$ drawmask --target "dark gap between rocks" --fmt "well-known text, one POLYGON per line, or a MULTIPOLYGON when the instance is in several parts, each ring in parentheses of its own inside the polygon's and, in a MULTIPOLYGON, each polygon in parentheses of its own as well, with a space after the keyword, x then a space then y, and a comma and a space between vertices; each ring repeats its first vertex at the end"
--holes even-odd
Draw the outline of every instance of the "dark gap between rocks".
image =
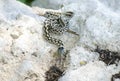
MULTIPOLYGON (((111 51, 107 49, 100 49, 97 45, 97 48, 93 51, 99 53, 99 60, 103 61, 104 63, 108 65, 115 64, 116 64, 117 67, 119 60, 120 62, 120 54, 117 52, 111 51)), ((112 75, 111 81, 115 81, 115 79, 120 79, 120 71, 119 73, 112 75)))
POLYGON ((119 73, 112 75, 111 81, 115 81, 115 79, 120 79, 120 71, 119 73))
POLYGON ((108 65, 115 64, 116 64, 117 67, 119 60, 120 62, 120 54, 117 52, 111 51, 107 49, 100 49, 97 45, 97 48, 93 51, 99 53, 99 60, 103 61, 104 63, 108 65))
POLYGON ((44 81, 58 81, 58 80, 62 75, 64 71, 60 70, 57 66, 51 66, 49 70, 45 73, 46 77, 46 80, 44 81))

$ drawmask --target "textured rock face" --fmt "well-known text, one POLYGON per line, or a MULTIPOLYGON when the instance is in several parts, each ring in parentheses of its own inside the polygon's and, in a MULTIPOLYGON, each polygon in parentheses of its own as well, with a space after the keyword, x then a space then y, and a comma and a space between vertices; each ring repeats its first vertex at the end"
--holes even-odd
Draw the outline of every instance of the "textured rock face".
POLYGON ((105 0, 107 1, 103 0, 100 0, 101 2, 102 3, 108 7, 112 10, 117 13, 120 13, 120 6, 119 8, 120 4, 120 1, 118 0, 113 0, 115 1, 111 0, 105 0))
MULTIPOLYGON (((48 1, 51 2, 51 3, 54 2, 57 4, 58 4, 57 2, 62 5, 62 4, 66 7, 62 8, 63 11, 70 10, 76 13, 75 14, 75 15, 71 24, 71 28, 78 32, 81 36, 81 41, 80 39, 81 44, 86 45, 87 45, 87 47, 89 42, 89 46, 93 46, 94 48, 94 46, 99 44, 103 48, 109 48, 107 49, 118 51, 119 49, 119 39, 116 38, 119 38, 119 28, 118 26, 120 25, 119 22, 120 17, 119 12, 120 1, 116 0, 112 1, 112 2, 109 0, 104 1, 104 0, 101 1, 97 0, 96 1, 90 0, 69 0, 61 1, 57 0, 59 1, 48 1), (84 32, 83 34, 83 31, 87 31, 86 35, 84 32), (114 47, 114 48, 111 47, 115 46, 114 47), (114 4, 111 3, 113 2, 114 4), (114 32, 113 30, 114 28, 114 32), (80 32, 81 30, 82 32, 80 32)), ((40 0, 36 0, 36 2, 38 1, 42 1, 40 0)), ((51 5, 50 2, 49 5, 51 5)), ((54 6, 53 4, 52 6, 54 6)))
POLYGON ((46 8, 59 9, 61 6, 61 2, 62 2, 64 1, 58 0, 57 1, 55 0, 50 1, 52 0, 43 0, 45 1, 41 0, 35 0, 34 2, 33 0, 32 6, 38 6, 42 8, 46 8))
MULTIPOLYGON (((79 34, 79 36, 74 35, 69 33, 65 33, 65 34, 59 37, 60 38, 64 41, 66 50, 67 49, 71 51, 68 55, 69 57, 67 60, 69 63, 67 70, 65 72, 64 76, 59 79, 59 81, 110 81, 112 75, 119 72, 120 70, 120 63, 116 67, 113 63, 113 65, 106 66, 104 62, 100 61, 99 60, 99 54, 93 51, 98 46, 103 49, 108 49, 112 51, 120 52, 120 30, 120 25, 119 20, 120 22, 120 16, 119 14, 120 10, 118 6, 119 6, 120 1, 118 0, 114 0, 114 4, 111 4, 110 0, 105 0, 107 1, 101 0, 102 1, 96 0, 68 0, 55 2, 58 1, 56 0, 49 2, 54 5, 51 5, 53 6, 51 8, 56 6, 58 4, 62 5, 63 3, 64 7, 60 10, 63 11, 73 11, 75 15, 74 16, 71 20, 70 23, 70 29, 73 30, 79 34)), ((45 72, 48 71, 49 67, 55 64, 56 61, 54 56, 53 56, 57 49, 57 47, 45 41, 42 36, 42 32, 43 22, 44 18, 35 14, 31 8, 18 2, 14 0, 0 0, 0 55, 0 81, 45 81, 46 77, 45 72)), ((41 1, 43 1, 42 5, 46 1, 47 3, 47 0, 41 1)))
POLYGON ((42 31, 41 18, 33 13, 32 9, 14 0, 1 0, 0 3, 1 4, 0 7, 0 29, 0 81, 43 81, 45 80, 44 75, 45 72, 50 65, 45 64, 47 63, 51 64, 50 61, 49 61, 51 57, 47 55, 51 55, 49 53, 49 51, 53 52, 50 48, 51 46, 45 42, 42 37, 42 31), (48 60, 46 60, 47 58, 48 60), (45 61, 47 62, 44 62, 45 61))
POLYGON ((43 0, 45 1, 41 0, 34 0, 32 4, 32 6, 38 6, 43 8, 47 8, 58 9, 62 8, 63 6, 67 4, 73 3, 77 2, 76 3, 80 1, 81 0, 77 1, 79 0, 43 0))

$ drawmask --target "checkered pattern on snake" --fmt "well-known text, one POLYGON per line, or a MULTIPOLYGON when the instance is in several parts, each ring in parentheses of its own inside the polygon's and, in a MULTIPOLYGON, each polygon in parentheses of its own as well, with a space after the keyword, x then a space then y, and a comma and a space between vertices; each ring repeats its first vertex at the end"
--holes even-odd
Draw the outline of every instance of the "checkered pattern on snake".
POLYGON ((60 47, 63 47, 64 46, 62 41, 59 39, 57 39, 51 36, 51 33, 55 34, 60 35, 67 31, 69 28, 69 21, 73 16, 73 12, 58 13, 56 12, 48 11, 50 12, 46 12, 44 15, 45 18, 46 16, 46 20, 44 22, 44 28, 43 26, 44 30, 43 28, 44 32, 44 36, 46 40, 60 47))

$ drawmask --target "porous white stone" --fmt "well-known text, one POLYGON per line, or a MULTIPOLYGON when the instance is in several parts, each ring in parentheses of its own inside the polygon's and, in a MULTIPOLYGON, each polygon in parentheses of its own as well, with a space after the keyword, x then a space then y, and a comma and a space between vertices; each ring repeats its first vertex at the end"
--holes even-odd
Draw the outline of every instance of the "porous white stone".
POLYGON ((0 23, 0 81, 36 81, 34 80, 41 81, 45 81, 45 73, 49 68, 50 64, 52 65, 53 62, 51 63, 52 56, 50 56, 49 52, 51 49, 51 54, 53 52, 56 50, 53 51, 52 48, 55 49, 55 48, 44 40, 42 36, 42 22, 43 18, 35 14, 31 8, 15 0, 0 0, 0 23), (47 59, 49 60, 46 60, 47 59))
POLYGON ((108 67, 104 65, 104 63, 96 61, 97 62, 91 62, 88 64, 79 68, 75 69, 71 69, 67 71, 65 75, 61 78, 60 77, 59 81, 110 81, 111 79, 112 74, 115 74, 117 70, 118 71, 119 71, 119 67, 117 68, 114 67, 116 66, 108 66, 108 67))
POLYGON ((32 2, 32 6, 38 6, 42 8, 48 8, 53 9, 57 9, 61 8, 62 4, 60 3, 64 1, 59 0, 51 0, 53 1, 49 0, 43 0, 45 1, 41 0, 36 0, 32 2))
MULTIPOLYGON (((108 49, 112 51, 120 52, 120 31, 119 33, 120 28, 120 24, 119 5, 120 1, 118 0, 112 1, 116 3, 112 4, 109 2, 112 0, 105 0, 107 1, 99 0, 66 0, 64 1, 50 0, 50 5, 47 5, 49 7, 53 2, 52 8, 53 6, 53 8, 57 5, 63 5, 63 9, 59 9, 60 7, 55 7, 58 9, 62 11, 73 11, 74 15, 70 22, 70 29, 78 33, 80 35, 78 36, 69 33, 65 33, 64 35, 57 37, 61 39, 62 39, 65 44, 65 48, 69 50, 68 58, 67 60, 69 64, 63 76, 58 80, 61 81, 110 81, 111 78, 113 74, 118 73, 120 70, 120 64, 118 64, 118 66, 113 65, 107 66, 101 61, 99 61, 98 57, 99 57, 98 53, 94 52, 93 52, 96 48, 98 46, 102 49, 108 49)), ((44 18, 35 14, 33 10, 29 7, 15 0, 0 0, 0 55, 0 81, 36 81, 34 80, 41 81, 45 81, 45 72, 48 71, 49 67, 55 64, 56 62, 55 57, 53 57, 54 53, 57 51, 57 47, 54 45, 49 43, 43 39, 42 34, 42 30, 44 18)), ((45 3, 45 7, 47 0, 43 0, 42 4, 45 3)))
MULTIPOLYGON (((119 72, 120 71, 120 67, 119 63, 117 67, 103 65, 106 68, 100 67, 99 68, 100 63, 99 62, 95 63, 98 59, 98 54, 90 51, 93 50, 98 46, 103 49, 108 49, 112 51, 115 51, 120 52, 120 36, 120 27, 119 27, 120 25, 119 20, 120 22, 120 17, 119 12, 118 14, 119 8, 116 12, 109 7, 104 4, 104 0, 103 2, 98 0, 80 0, 80 3, 72 3, 61 9, 64 11, 73 11, 75 14, 71 21, 70 26, 71 29, 79 33, 80 37, 79 43, 78 41, 77 43, 78 47, 73 48, 70 53, 70 65, 71 65, 66 73, 59 81, 109 81, 111 80, 111 76, 117 72, 119 72), (83 66, 81 66, 80 63, 81 61, 86 62, 88 63, 83 66), (114 69, 112 69, 108 71, 108 68, 112 68, 114 69), (92 63, 94 65, 91 65, 91 61, 92 63), (86 69, 83 69, 84 68, 86 69)), ((118 6, 118 4, 115 5, 118 6)), ((109 1, 108 2, 109 4, 109 1)), ((118 2, 119 4, 119 1, 118 2)))

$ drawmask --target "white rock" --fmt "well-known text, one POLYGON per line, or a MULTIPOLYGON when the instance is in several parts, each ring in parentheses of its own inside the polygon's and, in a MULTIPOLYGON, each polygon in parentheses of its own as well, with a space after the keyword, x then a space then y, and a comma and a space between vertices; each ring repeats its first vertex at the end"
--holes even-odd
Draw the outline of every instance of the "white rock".
POLYGON ((79 68, 81 66, 83 65, 80 63, 85 62, 87 63, 97 61, 99 56, 97 53, 93 52, 91 52, 81 47, 76 47, 74 48, 70 51, 70 64, 69 68, 74 68, 72 69, 79 68))
MULTIPOLYGON (((76 31, 80 36, 73 35, 69 33, 67 33, 57 38, 61 38, 65 44, 65 48, 69 50, 70 50, 68 61, 69 61, 69 66, 65 72, 65 75, 58 80, 61 81, 108 81, 110 80, 112 75, 119 72, 120 70, 120 64, 118 64, 118 66, 113 65, 107 66, 102 62, 98 60, 98 53, 92 52, 98 46, 103 49, 108 49, 112 51, 120 52, 120 31, 119 33, 120 27, 120 18, 118 5, 119 1, 115 0, 115 3, 112 5, 109 0, 104 1, 94 0, 72 0, 58 1, 58 4, 55 0, 50 2, 51 4, 62 5, 63 3, 64 7, 60 10, 65 11, 73 11, 75 15, 74 16, 70 22, 70 29, 76 31), (117 7, 118 9, 115 8, 117 7)), ((53 56, 53 54, 56 52, 57 48, 56 46, 49 43, 43 39, 42 34, 42 30, 44 18, 35 14, 31 8, 15 0, 0 0, 0 55, 0 81, 34 81, 36 80, 41 81, 45 81, 45 73, 49 68, 49 67, 53 65, 57 62, 53 56)), ((53 7, 56 5, 52 5, 51 8, 53 7)), ((55 8, 59 8, 58 6, 55 8)), ((45 5, 46 7, 46 2, 45 5)))
POLYGON ((88 50, 93 50, 98 46, 103 49, 108 49, 112 51, 115 51, 120 52, 120 36, 119 38, 120 32, 119 33, 120 27, 120 25, 119 20, 120 22, 120 17, 119 13, 115 12, 107 7, 102 3, 97 0, 94 1, 90 0, 84 0, 86 1, 81 0, 81 2, 79 3, 73 3, 69 5, 64 7, 62 10, 65 11, 73 11, 75 14, 74 18, 71 21, 70 29, 74 30, 79 33, 80 37, 80 39, 78 43, 78 46, 80 46, 84 47, 84 49, 79 47, 72 49, 70 55, 71 55, 70 64, 72 66, 67 69, 70 71, 66 72, 66 74, 58 81, 108 81, 111 79, 111 75, 115 74, 114 72, 112 73, 111 71, 119 72, 120 70, 119 68, 120 66, 116 67, 118 69, 113 69, 109 72, 105 71, 108 70, 108 67, 113 68, 113 66, 107 66, 107 68, 99 68, 99 63, 95 63, 94 65, 94 61, 96 61, 97 57, 98 56, 94 56, 94 53, 88 51, 88 50), (81 60, 83 61, 87 61, 88 64, 83 66, 79 66, 81 65, 79 64, 81 60), (92 65, 88 62, 90 62, 93 61, 93 65, 92 65), (85 51, 85 49, 87 50, 88 52, 85 51), (103 69, 103 71, 99 70, 102 69, 103 69), (96 69, 94 67, 95 65, 96 69), (99 75, 97 74, 98 72, 99 74, 99 75), (106 75, 108 76, 103 76, 106 75), (80 51, 77 51, 78 50, 80 51), (90 67, 89 65, 90 64, 90 67), (83 69, 84 68, 86 69, 83 69), (74 70, 75 69, 77 70, 74 70))
MULTIPOLYGON (((67 72, 63 77, 58 80, 61 81, 110 81, 111 79, 112 74, 116 73, 115 72, 115 68, 114 70, 115 67, 114 66, 110 66, 106 67, 102 62, 97 62, 97 61, 93 63, 91 62, 88 64, 84 66, 83 66, 80 68, 69 70, 67 72)), ((118 70, 116 71, 119 71, 119 68, 117 68, 118 70)))
POLYGON ((32 6, 38 6, 42 8, 48 8, 57 9, 61 8, 61 4, 62 6, 61 2, 64 2, 60 0, 55 1, 57 0, 51 0, 53 1, 47 0, 42 1, 44 0, 36 0, 32 2, 32 6))
MULTIPOLYGON (((49 53, 49 52, 52 48, 55 49, 55 47, 52 47, 52 45, 44 41, 43 37, 42 36, 42 25, 41 21, 43 18, 38 16, 35 14, 34 13, 31 8, 21 3, 14 0, 1 0, 0 3, 0 25, 0 81, 22 81, 26 79, 26 81, 30 78, 31 81, 36 81, 34 80, 43 81, 45 80, 44 75, 45 77, 45 73, 48 69, 50 65, 47 65, 50 64, 53 65, 50 62, 52 58, 49 53), (36 57, 34 54, 33 56, 33 52, 35 54, 36 52, 36 57), (46 64, 47 62, 48 64, 46 64)), ((54 49, 51 53, 55 51, 54 49)))

